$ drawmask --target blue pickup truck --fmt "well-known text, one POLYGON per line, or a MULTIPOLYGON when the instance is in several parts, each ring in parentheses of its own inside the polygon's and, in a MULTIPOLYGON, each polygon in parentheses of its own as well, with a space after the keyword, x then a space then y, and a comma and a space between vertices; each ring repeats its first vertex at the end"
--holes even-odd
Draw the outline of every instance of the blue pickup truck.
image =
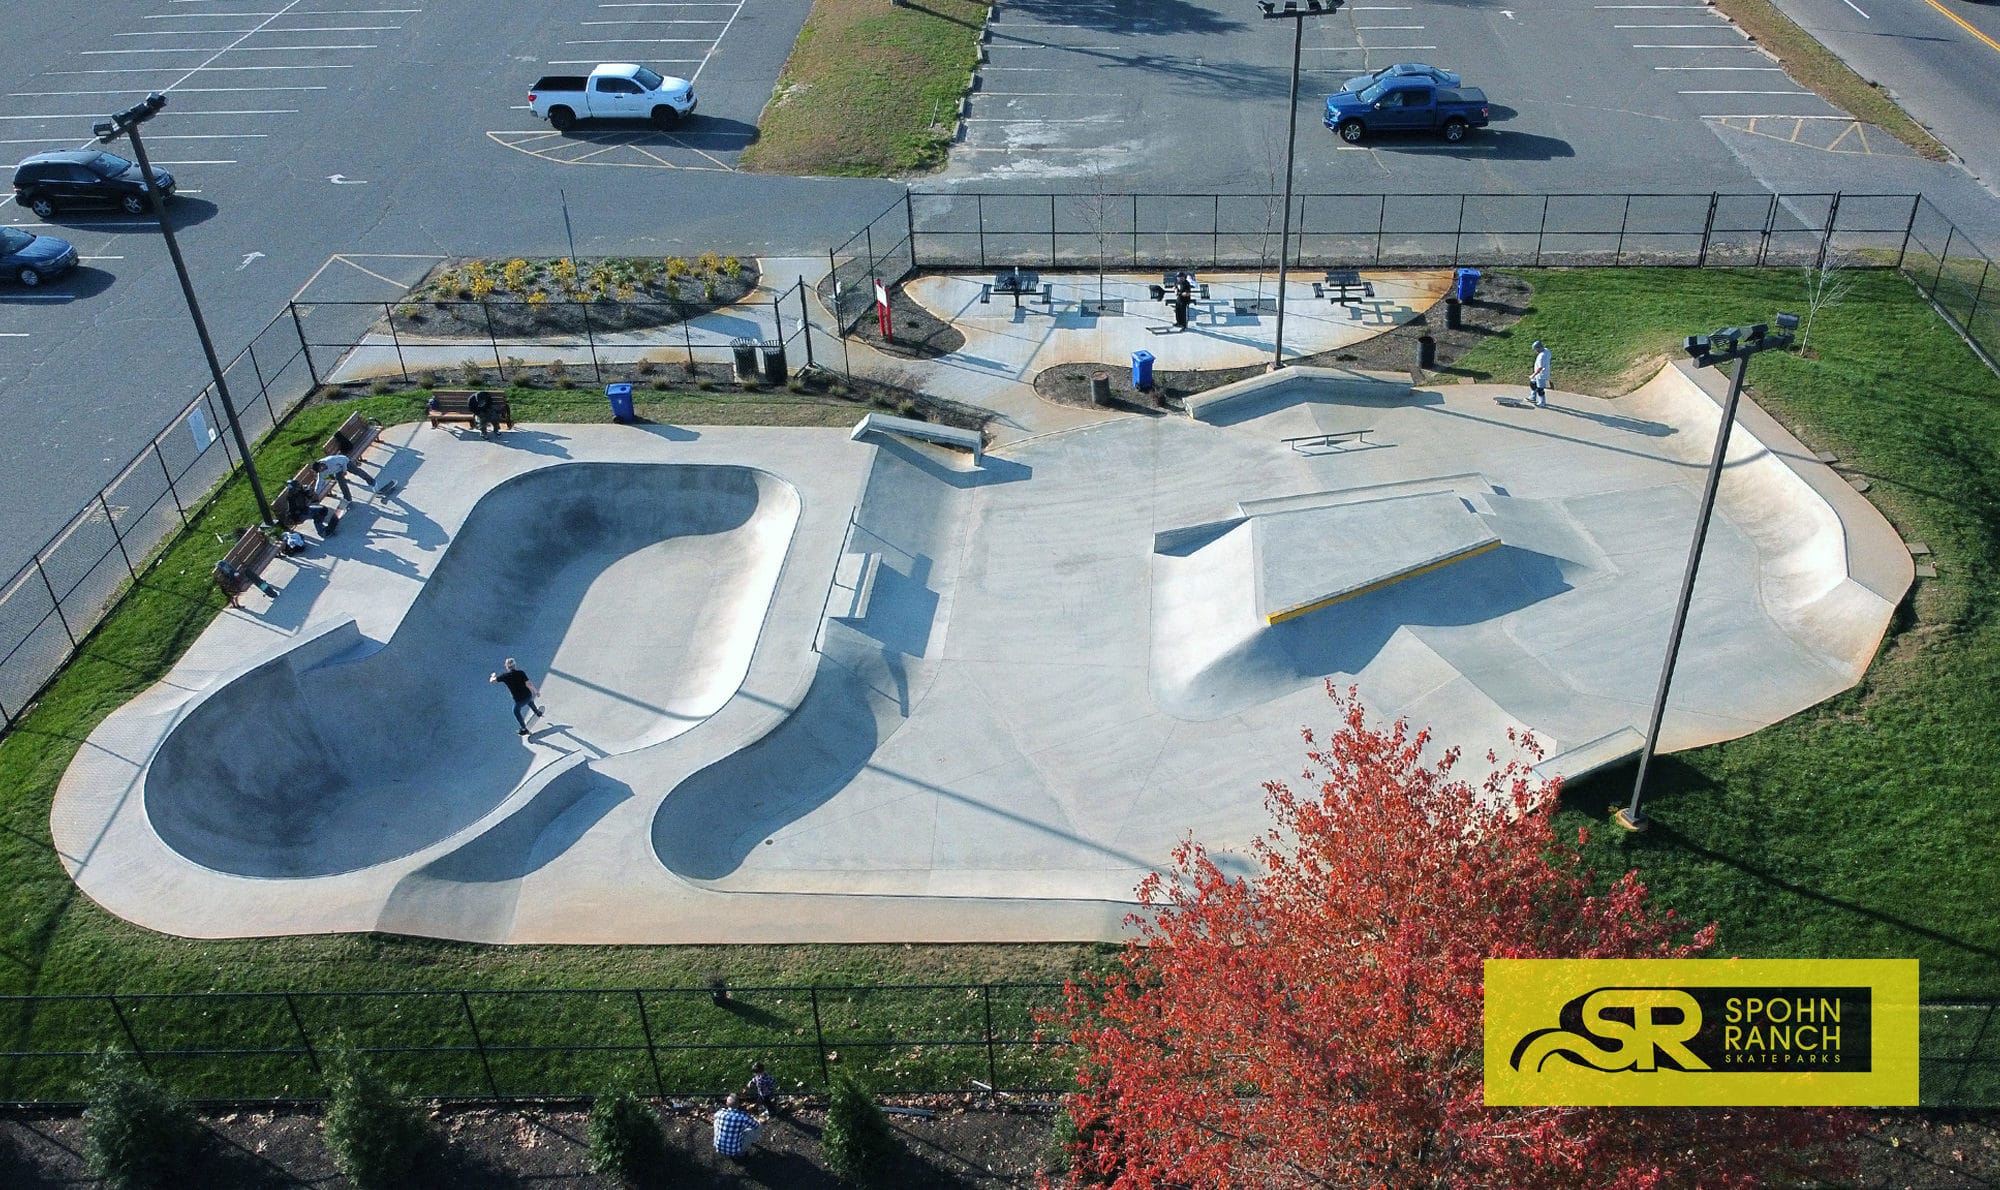
POLYGON ((1461 142, 1470 127, 1484 127, 1491 121, 1487 98, 1479 88, 1438 86, 1426 78, 1387 78, 1357 93, 1342 90, 1327 99, 1324 124, 1352 144, 1378 132, 1407 131, 1434 131, 1448 142, 1461 142))

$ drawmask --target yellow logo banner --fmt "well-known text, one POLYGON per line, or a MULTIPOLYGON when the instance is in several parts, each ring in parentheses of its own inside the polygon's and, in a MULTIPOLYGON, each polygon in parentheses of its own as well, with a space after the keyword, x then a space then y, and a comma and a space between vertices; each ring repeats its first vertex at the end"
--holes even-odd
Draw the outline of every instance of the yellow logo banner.
POLYGON ((1918 1103, 1918 963, 1914 960, 1515 960, 1485 961, 1485 1102, 1490 1105, 1634 1105, 1643 1106, 1914 1105, 1918 1103))

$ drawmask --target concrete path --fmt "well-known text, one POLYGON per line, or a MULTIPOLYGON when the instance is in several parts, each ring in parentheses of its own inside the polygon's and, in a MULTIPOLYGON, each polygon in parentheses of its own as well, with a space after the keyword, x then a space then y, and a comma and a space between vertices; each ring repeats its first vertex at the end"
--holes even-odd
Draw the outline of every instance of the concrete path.
MULTIPOLYGON (((165 680, 102 723, 64 777, 51 820, 57 848, 83 891, 112 912, 150 928, 197 937, 379 930, 507 943, 1115 939, 1135 883, 1191 831, 1232 865, 1264 823, 1260 783, 1297 770, 1300 726, 1325 724, 1324 682, 1356 683, 1373 711, 1427 725, 1474 757, 1526 728, 1547 751, 1543 771, 1575 775, 1632 754, 1648 708, 1717 412, 1716 394, 1675 367, 1618 402, 1558 393, 1540 410, 1505 385, 1411 386, 1358 373, 1296 368, 1205 394, 1185 417, 1055 407, 967 360, 885 362, 862 349, 863 367, 921 368, 925 386, 1004 411, 999 443, 982 459, 892 438, 855 442, 836 429, 529 426, 495 440, 408 425, 391 432, 381 462, 402 491, 355 509, 334 539, 271 576, 284 590, 221 615, 165 680), (549 716, 524 741, 487 673, 513 654, 545 685, 549 716), (1337 601, 1275 622, 1269 604, 1306 607, 1315 593, 1337 601), (1298 441, 1363 428, 1366 441, 1298 441)), ((1854 684, 1912 578, 1911 559, 1877 512, 1753 406, 1742 412, 1664 735, 1670 749, 1746 735, 1854 684)))

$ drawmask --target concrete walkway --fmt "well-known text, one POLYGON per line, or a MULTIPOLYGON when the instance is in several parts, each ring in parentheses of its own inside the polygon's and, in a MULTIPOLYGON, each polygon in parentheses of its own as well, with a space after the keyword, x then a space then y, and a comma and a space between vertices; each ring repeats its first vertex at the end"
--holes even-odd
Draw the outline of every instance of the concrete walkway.
MULTIPOLYGON (((1579 774, 1632 754, 1648 708, 1717 413, 1716 378, 1672 368, 1617 402, 1557 392, 1542 410, 1505 385, 1423 387, 1350 372, 1296 368, 1204 394, 1185 417, 1074 409, 1032 395, 1033 368, 1150 332, 982 310, 965 317, 966 352, 925 364, 852 348, 854 363, 999 412, 997 443, 982 460, 895 438, 852 441, 840 430, 529 425, 490 442, 457 431, 397 427, 378 459, 403 490, 355 508, 336 537, 271 574, 283 593, 222 614, 166 679, 100 725, 64 777, 51 819, 57 849, 82 890, 113 913, 159 931, 205 937, 380 930, 503 943, 1115 939, 1135 885, 1191 830, 1233 866, 1264 823, 1260 783, 1298 770, 1301 725, 1325 725, 1324 681, 1357 684, 1374 713, 1411 718, 1476 757, 1525 728, 1546 749, 1545 773, 1579 774), (544 686, 548 715, 523 739, 489 673, 511 654, 544 686)), ((1871 506, 1753 406, 1743 409, 1664 734, 1670 749, 1740 737, 1855 684, 1914 573, 1907 551, 1871 506)), ((1226 358, 1240 343, 1173 334, 1194 359, 1226 358)), ((964 278, 922 286, 948 309, 964 278)))

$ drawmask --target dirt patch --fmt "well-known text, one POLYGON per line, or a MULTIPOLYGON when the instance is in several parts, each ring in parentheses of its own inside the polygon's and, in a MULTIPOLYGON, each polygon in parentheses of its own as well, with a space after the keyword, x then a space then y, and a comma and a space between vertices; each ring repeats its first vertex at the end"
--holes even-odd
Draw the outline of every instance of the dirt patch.
MULTIPOLYGON (((1474 380, 1488 380, 1489 374, 1456 368, 1456 361, 1485 340, 1512 327, 1528 310, 1532 291, 1527 282, 1517 277, 1488 275, 1482 278, 1477 301, 1461 305, 1460 328, 1447 327, 1443 301, 1404 325, 1359 343, 1295 360, 1299 364, 1410 374, 1419 381, 1432 376, 1456 376, 1474 380), (1417 371, 1419 339, 1428 334, 1436 341, 1437 366, 1420 375, 1417 371)), ((1083 406, 1092 405, 1091 380, 1098 373, 1107 373, 1112 406, 1143 412, 1179 408, 1188 396, 1266 373, 1266 364, 1226 369, 1155 371, 1155 390, 1146 394, 1133 389, 1129 367, 1110 364, 1069 363, 1047 368, 1034 379, 1037 394, 1056 403, 1083 406)))

